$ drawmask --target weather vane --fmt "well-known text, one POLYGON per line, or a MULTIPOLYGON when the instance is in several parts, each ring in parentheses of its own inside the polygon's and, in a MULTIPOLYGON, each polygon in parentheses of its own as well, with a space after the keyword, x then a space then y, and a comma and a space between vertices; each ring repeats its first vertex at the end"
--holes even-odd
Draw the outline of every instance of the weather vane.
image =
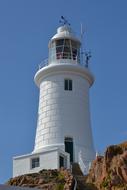
POLYGON ((89 63, 90 59, 92 56, 90 51, 88 52, 86 52, 85 55, 85 64, 86 62, 85 66, 88 68, 89 63))
POLYGON ((59 22, 60 23, 63 25, 69 25, 70 27, 70 24, 67 19, 63 16, 61 16, 61 18, 59 22))

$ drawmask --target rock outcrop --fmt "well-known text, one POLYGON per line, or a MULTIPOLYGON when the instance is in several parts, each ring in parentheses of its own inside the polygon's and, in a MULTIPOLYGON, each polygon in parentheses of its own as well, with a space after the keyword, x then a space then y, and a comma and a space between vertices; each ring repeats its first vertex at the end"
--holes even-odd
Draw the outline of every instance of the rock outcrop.
POLYGON ((108 147, 104 155, 105 156, 97 156, 95 160, 93 162, 89 173, 86 182, 89 183, 94 184, 98 189, 99 190, 127 190, 127 142, 124 142, 124 143, 117 145, 113 145, 108 147))
POLYGON ((62 168, 59 170, 43 170, 38 173, 28 174, 20 176, 11 179, 6 183, 9 185, 25 187, 34 187, 39 188, 43 190, 73 190, 75 179, 77 180, 77 190, 127 190, 127 142, 121 143, 123 144, 109 146, 106 150, 104 156, 97 156, 95 160, 93 162, 90 170, 88 176, 83 176, 78 164, 76 164, 76 163, 72 165, 72 170, 73 176, 70 171, 62 168))
POLYGON ((44 190, 72 190, 74 185, 74 179, 69 170, 66 170, 62 168, 59 170, 43 170, 38 173, 28 174, 20 176, 13 178, 12 178, 5 184, 9 185, 25 187, 35 187, 44 190))

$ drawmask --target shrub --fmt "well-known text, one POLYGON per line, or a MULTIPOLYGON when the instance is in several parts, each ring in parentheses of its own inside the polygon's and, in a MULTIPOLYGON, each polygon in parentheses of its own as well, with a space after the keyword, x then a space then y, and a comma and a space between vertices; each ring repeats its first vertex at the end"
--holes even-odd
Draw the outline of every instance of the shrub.
POLYGON ((57 184, 55 190, 63 190, 64 188, 64 184, 57 184))

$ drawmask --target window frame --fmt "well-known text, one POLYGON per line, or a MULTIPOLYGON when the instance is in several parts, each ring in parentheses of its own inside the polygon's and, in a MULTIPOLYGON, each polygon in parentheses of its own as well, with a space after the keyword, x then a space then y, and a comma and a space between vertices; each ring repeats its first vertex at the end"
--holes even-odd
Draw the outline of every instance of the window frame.
POLYGON ((73 89, 73 83, 72 79, 64 79, 64 90, 67 91, 72 91, 73 89))
POLYGON ((57 61, 59 59, 70 59, 76 61, 78 61, 80 64, 80 44, 77 44, 79 43, 73 40, 69 39, 64 38, 66 39, 60 39, 56 40, 56 57, 57 61))
POLYGON ((40 167, 40 158, 38 157, 35 157, 31 158, 31 169, 33 169, 39 167, 40 167), (38 162, 37 160, 38 158, 38 162))

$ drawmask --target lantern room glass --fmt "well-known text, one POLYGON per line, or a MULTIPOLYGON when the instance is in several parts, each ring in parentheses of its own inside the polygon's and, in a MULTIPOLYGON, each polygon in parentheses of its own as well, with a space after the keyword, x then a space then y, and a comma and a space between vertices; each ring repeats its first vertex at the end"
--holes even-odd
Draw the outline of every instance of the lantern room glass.
POLYGON ((80 44, 76 41, 69 39, 60 39, 56 40, 52 42, 51 43, 49 49, 49 61, 64 59, 70 59, 75 61, 79 63, 80 63, 80 44))

